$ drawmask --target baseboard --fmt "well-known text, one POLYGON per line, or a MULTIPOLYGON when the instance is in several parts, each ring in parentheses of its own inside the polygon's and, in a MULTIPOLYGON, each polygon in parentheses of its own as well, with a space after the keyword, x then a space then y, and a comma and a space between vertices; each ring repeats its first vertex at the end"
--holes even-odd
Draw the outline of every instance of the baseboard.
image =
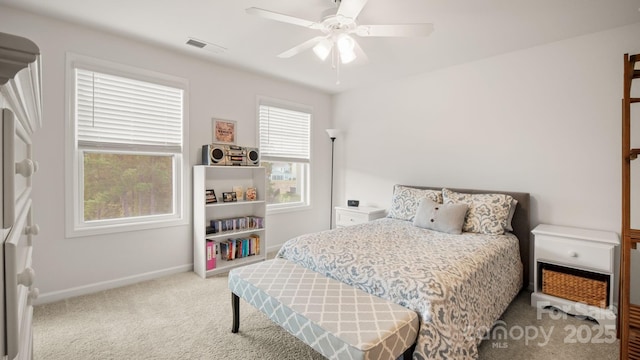
POLYGON ((141 282, 179 273, 193 271, 193 264, 188 264, 171 268, 141 274, 92 284, 72 288, 64 290, 45 293, 40 294, 34 304, 35 306, 59 301, 74 297, 98 292, 120 287, 130 285, 141 282))
POLYGON ((278 244, 278 245, 267 247, 267 254, 269 254, 273 252, 278 252, 280 249, 282 245, 283 244, 278 244))

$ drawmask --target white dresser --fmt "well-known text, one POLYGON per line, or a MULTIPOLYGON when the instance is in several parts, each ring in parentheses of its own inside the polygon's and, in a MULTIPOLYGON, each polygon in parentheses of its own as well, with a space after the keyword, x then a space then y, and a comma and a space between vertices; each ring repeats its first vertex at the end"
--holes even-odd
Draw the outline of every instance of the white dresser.
POLYGON ((0 33, 0 105, 2 164, 0 168, 2 181, 0 216, 2 227, 3 243, 0 249, 0 276, 4 281, 0 296, 0 350, 3 360, 23 360, 32 359, 32 331, 33 301, 38 297, 38 289, 33 287, 35 275, 32 262, 33 238, 39 231, 38 226, 34 223, 31 198, 32 176, 37 170, 38 166, 33 157, 31 137, 34 131, 41 127, 42 112, 40 56, 38 47, 28 39, 8 34, 0 33))

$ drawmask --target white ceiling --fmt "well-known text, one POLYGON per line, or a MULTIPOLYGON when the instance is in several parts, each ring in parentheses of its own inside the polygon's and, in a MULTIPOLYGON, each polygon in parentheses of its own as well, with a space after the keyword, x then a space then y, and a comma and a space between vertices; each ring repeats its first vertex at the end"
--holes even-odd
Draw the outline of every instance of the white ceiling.
POLYGON ((318 31, 246 14, 245 8, 257 7, 319 22, 322 11, 333 6, 331 0, 83 0, 0 0, 1 4, 96 27, 157 44, 218 63, 249 70, 303 84, 332 93, 416 74, 559 40, 640 22, 640 0, 369 0, 357 19, 359 24, 434 23, 435 31, 427 38, 356 38, 368 57, 368 62, 344 65, 340 69, 340 84, 336 84, 336 71, 329 62, 321 63, 310 50, 289 59, 277 58, 278 54, 317 35, 318 31), (195 48, 185 44, 190 36, 226 48, 222 53, 195 48))

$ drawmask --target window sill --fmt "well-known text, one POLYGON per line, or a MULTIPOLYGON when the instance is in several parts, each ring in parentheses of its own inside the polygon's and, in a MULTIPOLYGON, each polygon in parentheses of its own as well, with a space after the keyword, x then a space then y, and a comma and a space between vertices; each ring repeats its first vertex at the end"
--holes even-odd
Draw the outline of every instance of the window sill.
POLYGON ((190 223, 185 219, 174 219, 170 220, 164 219, 165 220, 149 221, 142 223, 131 223, 107 224, 99 226, 75 227, 72 229, 67 229, 66 234, 66 238, 74 238, 101 235, 116 234, 116 233, 140 231, 169 227, 188 225, 190 223))
POLYGON ((267 205, 267 215, 295 212, 309 210, 312 206, 304 204, 306 205, 295 205, 287 206, 275 207, 271 207, 267 205))

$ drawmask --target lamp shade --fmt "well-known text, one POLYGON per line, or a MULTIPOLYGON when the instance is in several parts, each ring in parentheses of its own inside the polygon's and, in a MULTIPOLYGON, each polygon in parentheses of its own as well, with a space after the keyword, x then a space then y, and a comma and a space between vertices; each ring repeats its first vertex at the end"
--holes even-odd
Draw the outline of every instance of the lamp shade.
POLYGON ((330 53, 333 47, 333 42, 328 39, 325 38, 313 47, 313 50, 317 57, 321 59, 322 61, 326 60, 326 59, 330 53))
POLYGON ((347 34, 342 33, 338 36, 336 40, 336 46, 339 52, 341 63, 346 64, 352 62, 356 57, 355 50, 354 52, 355 46, 355 41, 352 37, 347 34))
POLYGON ((350 51, 341 51, 340 54, 340 59, 342 64, 347 64, 355 60, 356 56, 355 52, 352 50, 350 51))
POLYGON ((331 139, 335 139, 340 132, 340 130, 336 129, 326 129, 326 131, 331 139))
POLYGON ((336 45, 338 49, 341 53, 347 51, 353 51, 353 50, 355 46, 355 41, 352 37, 347 34, 339 34, 336 40, 336 45))

